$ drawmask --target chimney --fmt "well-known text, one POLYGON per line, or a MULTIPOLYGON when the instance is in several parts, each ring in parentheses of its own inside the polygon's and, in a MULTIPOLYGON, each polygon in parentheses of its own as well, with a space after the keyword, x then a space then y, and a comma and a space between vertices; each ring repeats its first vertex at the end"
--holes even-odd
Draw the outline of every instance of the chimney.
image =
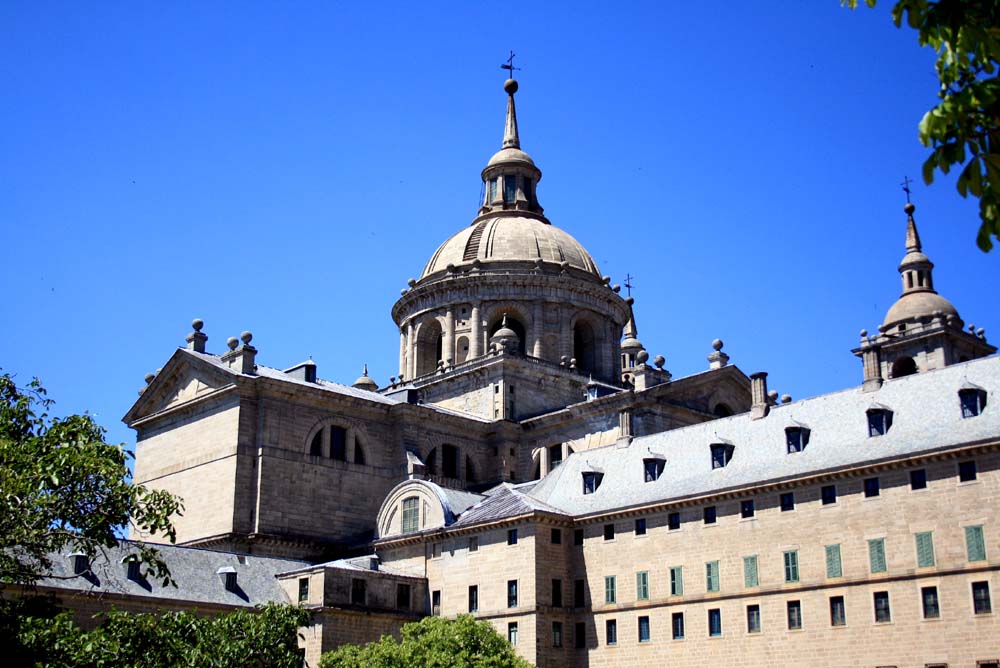
POLYGON ((751 411, 751 419, 756 420, 764 417, 768 414, 770 406, 768 401, 767 378, 767 372, 758 372, 750 375, 752 400, 751 411))
POLYGON ((631 409, 624 409, 619 412, 619 437, 617 443, 618 447, 626 447, 633 441, 633 419, 631 409))
POLYGON ((192 322, 193 331, 187 335, 185 339, 187 343, 187 349, 200 353, 205 353, 205 343, 209 337, 201 332, 204 324, 202 319, 196 318, 192 322))
POLYGON ((883 379, 881 373, 880 347, 874 344, 868 336, 866 330, 861 330, 862 341, 861 346, 864 378, 863 379, 862 392, 869 392, 877 390, 883 385, 883 379))

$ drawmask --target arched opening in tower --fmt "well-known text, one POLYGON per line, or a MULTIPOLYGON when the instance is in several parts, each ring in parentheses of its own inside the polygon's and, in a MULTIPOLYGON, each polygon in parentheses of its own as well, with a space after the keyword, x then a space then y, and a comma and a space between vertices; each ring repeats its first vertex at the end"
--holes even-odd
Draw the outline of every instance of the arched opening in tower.
POLYGON ((917 367, 915 361, 910 357, 903 357, 896 360, 893 364, 891 370, 891 378, 897 378, 915 374, 917 371, 917 367))
POLYGON ((421 326, 418 332, 416 346, 416 367, 415 372, 416 376, 432 373, 437 369, 438 361, 442 359, 443 342, 442 329, 436 319, 430 319, 421 326))
POLYGON ((573 351, 573 356, 576 360, 577 369, 585 373, 590 373, 598 371, 597 366, 596 341, 593 327, 585 321, 580 321, 574 326, 573 351))
MULTIPOLYGON (((518 340, 517 352, 521 355, 526 355, 526 328, 518 319, 507 313, 506 317, 507 327, 512 330, 517 334, 518 340)), ((488 338, 491 338, 501 327, 505 316, 501 315, 490 327, 488 331, 488 338)))

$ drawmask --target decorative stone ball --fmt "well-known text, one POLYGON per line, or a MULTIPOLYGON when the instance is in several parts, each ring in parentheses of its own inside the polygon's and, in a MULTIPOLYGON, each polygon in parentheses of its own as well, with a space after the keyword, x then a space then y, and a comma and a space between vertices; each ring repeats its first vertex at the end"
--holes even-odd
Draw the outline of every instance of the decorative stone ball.
POLYGON ((974 333, 976 328, 974 324, 969 324, 968 326, 968 330, 970 333, 974 333))
POLYGON ((911 215, 915 212, 915 207, 912 203, 908 202, 904 205, 904 210, 907 215, 911 215))
POLYGON ((778 397, 778 392, 775 390, 770 390, 767 395, 768 399, 772 401, 775 401, 778 397))
POLYGON ((860 333, 860 337, 863 339, 867 337, 868 333, 866 329, 861 329, 859 335, 860 333))
POLYGON ((230 350, 234 350, 238 345, 239 341, 236 337, 229 337, 227 340, 227 345, 230 350))
POLYGON ((155 378, 155 375, 152 373, 147 373, 144 377, 145 382, 148 384, 152 382, 155 378))
POLYGON ((405 296, 407 294, 408 290, 409 289, 403 288, 400 292, 401 296, 405 296))
POLYGON ((454 273, 456 269, 455 265, 453 263, 449 263, 446 267, 446 270, 450 273, 454 273))
POLYGON ((560 357, 561 364, 563 364, 564 365, 568 363, 568 356, 564 355, 560 357))
POLYGON ((613 292, 618 293, 620 293, 621 288, 621 284, 616 284, 612 286, 612 288, 613 292))
POLYGON ((416 284, 416 280, 412 277, 407 280, 407 285, 410 287, 414 287, 416 284))
POLYGON ((983 328, 978 328, 976 331, 976 335, 981 338, 983 338, 985 334, 985 329, 983 328))
POLYGON ((253 338, 252 332, 248 331, 243 331, 240 336, 240 339, 244 345, 249 345, 253 338))
POLYGON ((611 277, 606 275, 602 277, 602 280, 605 285, 609 285, 611 281, 611 277))
POLYGON ((658 369, 662 369, 665 363, 665 359, 663 355, 658 355, 654 357, 654 364, 658 369))
POLYGON ((721 351, 724 345, 723 341, 717 338, 712 341, 712 348, 717 352, 721 351))
POLYGON ((479 258, 475 258, 472 262, 473 267, 478 269, 481 265, 481 261, 479 258))
POLYGON ((649 353, 645 350, 640 350, 636 356, 637 361, 641 364, 645 364, 649 357, 649 353))
POLYGON ((625 301, 628 306, 632 306, 634 303, 634 298, 630 296, 626 297, 625 301))
POLYGON ((792 398, 790 394, 785 394, 781 396, 781 402, 784 404, 790 403, 792 400, 792 398))
POLYGON ((199 332, 203 329, 204 324, 203 320, 199 318, 195 318, 191 324, 194 330, 199 332))
POLYGON ((518 82, 512 78, 505 80, 504 89, 510 96, 517 92, 518 88, 518 82))
POLYGON ((569 361, 570 366, 573 368, 575 368, 577 364, 577 362, 576 358, 571 358, 569 361))

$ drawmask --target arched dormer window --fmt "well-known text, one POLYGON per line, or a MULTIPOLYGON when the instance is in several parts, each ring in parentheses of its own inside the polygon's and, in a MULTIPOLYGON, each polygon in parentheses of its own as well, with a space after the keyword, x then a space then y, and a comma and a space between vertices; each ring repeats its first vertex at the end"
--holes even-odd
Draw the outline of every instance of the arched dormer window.
POLYGON ((874 437, 884 435, 888 432, 892 425, 893 419, 893 411, 885 406, 875 405, 866 411, 868 426, 869 437, 874 437))
POLYGON ((809 428, 799 424, 785 428, 786 438, 786 443, 787 453, 791 454, 803 451, 808 444, 809 440, 810 432, 809 428))
POLYGON ((402 534, 418 532, 420 528, 420 501, 418 497, 415 496, 406 498, 402 502, 402 534))
POLYGON ((712 468, 714 469, 723 468, 731 461, 735 448, 734 444, 726 443, 718 443, 710 445, 712 468))
POLYGON ((987 393, 984 389, 967 383, 958 393, 961 407, 962 418, 968 418, 977 416, 981 414, 987 403, 987 393))

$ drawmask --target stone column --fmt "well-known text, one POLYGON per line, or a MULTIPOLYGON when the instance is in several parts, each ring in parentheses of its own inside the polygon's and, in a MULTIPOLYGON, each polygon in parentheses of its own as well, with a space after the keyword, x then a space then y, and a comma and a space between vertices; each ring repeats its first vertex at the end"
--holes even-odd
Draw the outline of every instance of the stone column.
POLYGON ((549 473, 550 469, 550 460, 548 447, 542 446, 539 452, 540 476, 543 477, 549 473))
POLYGON ((480 302, 474 302, 471 309, 471 323, 470 346, 469 359, 476 358, 482 355, 482 325, 480 313, 480 302))
POLYGON ((765 417, 769 411, 769 406, 767 398, 767 372, 758 372, 750 375, 752 400, 751 411, 751 419, 755 420, 765 417))
POLYGON ((863 345, 862 353, 863 369, 864 376, 862 390, 866 392, 878 390, 882 386, 883 382, 881 369, 880 348, 866 341, 863 345))
POLYGON ((407 355, 407 339, 405 327, 400 327, 399 374, 405 374, 407 355))
POLYGON ((415 362, 414 361, 415 355, 414 344, 415 346, 413 325, 412 320, 407 323, 407 339, 406 348, 407 348, 405 369, 401 373, 405 374, 405 379, 410 379, 414 377, 415 362))
POLYGON ((445 325, 443 335, 442 356, 447 366, 452 366, 455 362, 455 320, 453 307, 448 307, 445 316, 445 325))
POLYGON ((533 346, 530 348, 526 348, 531 356, 538 358, 543 357, 544 316, 542 305, 541 301, 536 301, 533 306, 532 313, 533 346))

